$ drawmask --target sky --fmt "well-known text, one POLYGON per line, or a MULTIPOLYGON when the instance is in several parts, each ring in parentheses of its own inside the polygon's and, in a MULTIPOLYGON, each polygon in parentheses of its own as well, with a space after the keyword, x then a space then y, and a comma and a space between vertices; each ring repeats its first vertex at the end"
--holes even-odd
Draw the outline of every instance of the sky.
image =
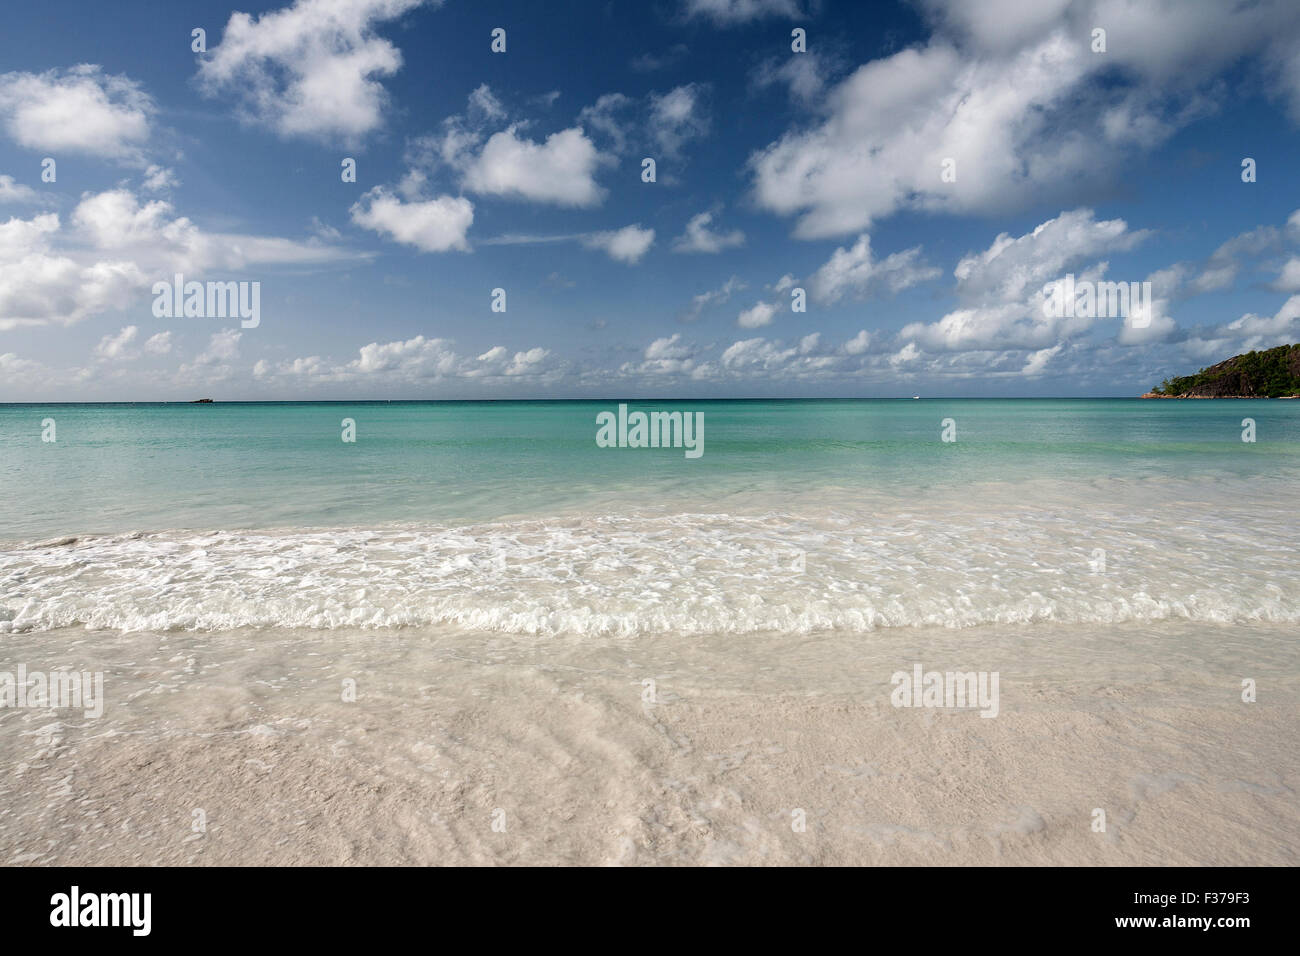
POLYGON ((46 0, 7 7, 0 39, 0 401, 820 397, 1126 396, 1241 352, 1300 340, 1300 4, 1287 0, 1235 4, 1197 0, 940 0, 871 4, 809 0, 652 0, 642 3, 433 0, 302 0, 265 3, 46 0), (1129 315, 1050 314, 1042 305, 1071 276, 1074 283, 1150 283, 1148 304, 1129 315), (255 321, 207 307, 167 315, 175 276, 200 284, 236 282, 259 302, 255 321))

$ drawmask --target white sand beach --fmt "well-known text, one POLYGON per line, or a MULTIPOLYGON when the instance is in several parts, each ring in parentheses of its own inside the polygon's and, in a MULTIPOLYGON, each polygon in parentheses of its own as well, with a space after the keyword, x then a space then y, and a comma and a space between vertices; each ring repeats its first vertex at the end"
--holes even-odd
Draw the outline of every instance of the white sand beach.
POLYGON ((70 629, 5 637, 14 657, 105 672, 106 709, 98 721, 65 711, 0 709, 0 861, 10 864, 988 864, 1295 865, 1300 859, 1299 691, 1291 629, 1181 623, 1097 627, 1084 640, 1079 628, 894 629, 877 632, 586 642, 443 629, 109 633, 70 629), (935 668, 985 667, 1001 674, 999 716, 891 705, 889 675, 916 662, 935 668), (1257 680, 1258 702, 1241 701, 1242 677, 1257 680), (343 701, 343 680, 356 681, 356 702, 343 701), (1105 810, 1106 832, 1093 831, 1097 808, 1105 810))

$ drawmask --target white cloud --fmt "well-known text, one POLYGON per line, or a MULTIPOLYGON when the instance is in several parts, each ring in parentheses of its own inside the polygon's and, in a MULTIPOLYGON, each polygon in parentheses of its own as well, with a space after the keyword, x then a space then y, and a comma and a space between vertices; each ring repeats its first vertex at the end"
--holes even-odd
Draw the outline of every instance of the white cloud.
POLYGON ((385 343, 371 343, 361 348, 359 358, 350 365, 357 372, 368 374, 398 371, 420 377, 434 377, 451 373, 457 365, 457 357, 450 347, 450 341, 443 339, 426 339, 421 335, 405 341, 396 341, 385 343))
POLYGON ((898 367, 912 364, 919 359, 921 354, 914 342, 909 342, 888 358, 891 366, 898 367))
POLYGON ((722 366, 729 369, 758 368, 773 370, 780 368, 799 353, 798 348, 784 348, 779 344, 760 337, 735 342, 722 353, 720 360, 722 366))
POLYGON ((1130 250, 1151 236, 1148 230, 1131 231, 1123 219, 1097 221, 1091 209, 1081 208, 1063 213, 1040 224, 1030 232, 1015 238, 1006 233, 999 234, 987 250, 962 257, 954 270, 960 295, 967 298, 1017 299, 1029 291, 1039 293, 1044 283, 1061 277, 1062 271, 1072 264, 1103 253, 1130 250))
POLYGON ((582 238, 582 245, 604 251, 613 259, 631 265, 637 264, 653 244, 655 233, 654 229, 642 228, 638 223, 617 230, 593 233, 582 238))
POLYGON ((678 359, 688 358, 691 353, 690 349, 680 343, 681 333, 675 333, 671 336, 657 339, 645 349, 644 356, 647 360, 678 359))
POLYGON ((164 192, 180 185, 179 181, 172 169, 154 164, 146 168, 142 185, 144 189, 151 192, 164 192))
POLYGON ((0 175, 0 203, 19 203, 30 204, 40 202, 41 198, 37 192, 28 186, 16 183, 14 177, 7 175, 0 175))
POLYGON ((541 144, 517 137, 516 125, 489 137, 480 154, 468 164, 463 182, 466 189, 477 193, 567 206, 586 207, 597 205, 604 199, 605 191, 595 183, 594 175, 602 160, 602 156, 580 128, 570 128, 551 135, 541 144))
POLYGON ((1036 377, 1043 373, 1048 362, 1062 350, 1063 346, 1060 344, 1036 351, 1031 353, 1021 373, 1027 377, 1036 377))
POLYGON ((1273 286, 1278 291, 1290 293, 1300 292, 1300 257, 1291 257, 1283 266, 1273 286))
POLYGON ((135 340, 138 334, 138 328, 134 325, 125 327, 115 334, 105 335, 94 348, 94 353, 97 357, 108 360, 126 360, 137 357, 138 353, 128 347, 135 340))
POLYGON ((690 307, 685 310, 680 317, 684 321, 692 321, 697 320, 704 309, 712 306, 724 304, 729 301, 733 294, 746 288, 745 283, 737 277, 733 275, 717 289, 707 291, 693 297, 690 307))
MULTIPOLYGON (((530 122, 520 120, 500 129, 507 111, 485 83, 471 92, 465 113, 444 118, 439 132, 414 139, 405 156, 411 168, 399 189, 408 197, 422 193, 430 173, 442 166, 458 174, 461 188, 472 193, 572 207, 597 206, 606 195, 594 178, 600 167, 614 161, 612 156, 600 152, 581 126, 574 126, 552 134, 540 143, 520 135, 530 122)), ((581 113, 580 122, 618 136, 616 148, 621 148, 623 133, 611 116, 618 103, 627 99, 611 93, 581 113)))
POLYGON ((165 355, 170 353, 173 345, 171 331, 163 331, 152 336, 144 343, 144 351, 150 354, 157 355, 165 355))
POLYGON ((771 324, 778 310, 777 305, 761 302, 748 309, 741 312, 737 319, 737 326, 744 328, 751 329, 763 327, 771 324))
POLYGON ((388 95, 379 79, 395 74, 402 65, 402 54, 392 43, 375 33, 376 26, 396 18, 420 5, 423 0, 297 0, 294 5, 256 17, 240 12, 232 13, 219 44, 199 66, 198 81, 208 95, 232 94, 239 102, 244 116, 287 137, 302 136, 319 139, 339 137, 351 144, 381 126, 388 95))
MULTIPOLYGON (((1044 310, 1044 287, 1063 281, 1065 270, 1102 253, 1130 250, 1149 236, 1145 230, 1131 231, 1122 219, 1097 221, 1089 208, 1064 212, 1018 238, 1000 233, 986 250, 965 255, 954 268, 958 295, 965 303, 933 323, 913 322, 900 329, 899 340, 911 340, 933 351, 960 351, 972 349, 1043 349, 1090 329, 1100 319, 1086 316, 1048 316, 1044 310)), ((1105 277, 1109 263, 1097 262, 1080 269, 1076 281, 1097 282, 1105 277)), ((1160 321, 1147 336, 1169 331, 1166 322, 1160 321)), ((1136 338, 1141 330, 1131 330, 1127 336, 1136 338)))
POLYGON ((1291 295, 1273 316, 1260 316, 1249 313, 1221 328, 1219 333, 1230 335, 1238 341, 1242 349, 1256 349, 1291 343, 1300 328, 1300 295, 1291 295))
POLYGON ((676 159, 686 141, 706 135, 709 127, 708 111, 703 102, 705 88, 699 84, 692 83, 677 87, 664 94, 651 94, 650 103, 649 129, 656 143, 666 156, 676 159))
MULTIPOLYGON (((864 64, 825 95, 826 117, 810 126, 794 128, 750 158, 754 198, 762 208, 797 219, 795 234, 806 239, 858 232, 901 209, 987 214, 1019 210, 1044 201, 1072 202, 1079 193, 1122 174, 1135 153, 1155 148, 1180 128, 1214 108, 1217 99, 1205 92, 1223 71, 1247 53, 1289 50, 1287 61, 1300 68, 1295 50, 1300 23, 1283 0, 1264 0, 1250 6, 1197 3, 1191 16, 1185 3, 1161 0, 1138 4, 1122 0, 1052 0, 1032 6, 1005 0, 987 4, 935 0, 926 4, 936 29, 928 42, 864 64), (1095 55, 1089 47, 1090 30, 1099 24, 1109 31, 1108 53, 1095 55), (955 160, 956 181, 943 181, 941 174, 946 159, 955 160)), ((1300 81, 1290 93, 1300 105, 1300 81)))
POLYGON ((491 90, 488 84, 484 83, 471 92, 468 99, 468 112, 471 119, 489 121, 500 120, 506 118, 507 112, 499 99, 491 90))
POLYGON ((798 18, 808 15, 803 6, 798 0, 685 0, 684 11, 687 17, 706 17, 721 26, 731 26, 769 17, 798 18))
POLYGON ((474 220, 474 205, 464 197, 441 196, 434 199, 406 202, 381 187, 374 187, 350 208, 350 214, 355 223, 425 252, 468 251, 467 232, 474 220))
POLYGON ((861 300, 882 287, 895 294, 913 285, 936 278, 941 274, 941 270, 919 262, 921 251, 920 246, 892 254, 881 261, 874 260, 868 235, 863 233, 852 248, 837 248, 828 261, 810 279, 810 290, 814 298, 829 303, 837 302, 847 293, 861 300))
POLYGON ((627 123, 618 116, 633 106, 634 101, 622 93, 615 92, 601 95, 594 104, 583 109, 580 113, 578 119, 585 129, 589 128, 609 138, 611 151, 619 155, 626 150, 630 134, 627 123))
POLYGON ((791 99, 802 105, 811 106, 823 99, 826 83, 826 75, 829 68, 826 60, 815 51, 809 51, 803 54, 766 60, 753 73, 754 86, 761 89, 774 85, 783 85, 787 87, 791 99))
POLYGON ((238 329, 224 329, 211 335, 206 349, 195 358, 194 364, 198 366, 213 366, 235 360, 239 355, 239 342, 243 334, 238 329))
POLYGON ((1276 246, 1281 237, 1280 230, 1271 226, 1263 226, 1238 235, 1222 243, 1201 266, 1201 273, 1191 281, 1191 291, 1196 292, 1206 292, 1227 288, 1235 282, 1243 261, 1254 261, 1262 254, 1276 246))
POLYGON ((33 384, 39 376, 44 378, 46 369, 41 364, 35 361, 21 358, 14 352, 0 354, 0 380, 7 384, 33 384))
POLYGON ((156 109, 152 100, 136 82, 124 76, 105 74, 100 66, 84 64, 65 70, 52 70, 38 74, 19 72, 0 74, 0 116, 9 135, 22 146, 40 151, 90 154, 124 162, 139 162, 150 133, 150 121, 156 109))
POLYGON ((55 250, 54 241, 61 230, 58 214, 49 213, 28 220, 12 219, 0 225, 0 330, 55 321, 71 323, 110 306, 122 306, 130 293, 146 283, 146 275, 134 262, 117 259, 96 261, 87 257, 72 258, 55 250))
POLYGON ((674 252, 691 253, 717 253, 729 248, 741 246, 745 241, 745 234, 739 229, 728 232, 715 232, 709 228, 714 218, 713 212, 702 212, 692 217, 687 224, 683 235, 674 240, 673 247, 674 252))
POLYGON ((460 356, 449 339, 428 339, 421 335, 404 341, 372 342, 360 348, 356 359, 341 365, 333 364, 317 356, 284 361, 275 366, 260 361, 254 369, 255 376, 264 381, 292 379, 299 388, 302 384, 361 385, 371 389, 375 380, 389 386, 414 385, 422 387, 432 382, 455 381, 493 382, 525 380, 544 383, 556 380, 563 372, 563 363, 556 362, 550 349, 538 347, 512 352, 503 345, 494 346, 476 357, 460 356))
POLYGON ((846 341, 842 347, 845 353, 851 355, 860 355, 866 352, 869 348, 871 340, 870 334, 865 330, 860 330, 854 338, 846 341))
POLYGON ((476 358, 480 366, 459 372, 469 378, 494 377, 507 377, 514 378, 536 376, 546 371, 546 364, 552 353, 547 349, 539 347, 513 353, 503 346, 496 346, 476 358))
POLYGON ((13 218, 0 224, 0 329, 52 323, 70 324, 111 308, 124 308, 162 278, 170 281, 177 271, 194 278, 209 270, 240 270, 250 266, 279 264, 318 265, 355 257, 347 250, 317 242, 301 242, 282 238, 205 232, 185 217, 174 218, 171 204, 158 200, 143 202, 127 189, 85 194, 65 224, 56 213, 41 214, 28 220, 13 218))

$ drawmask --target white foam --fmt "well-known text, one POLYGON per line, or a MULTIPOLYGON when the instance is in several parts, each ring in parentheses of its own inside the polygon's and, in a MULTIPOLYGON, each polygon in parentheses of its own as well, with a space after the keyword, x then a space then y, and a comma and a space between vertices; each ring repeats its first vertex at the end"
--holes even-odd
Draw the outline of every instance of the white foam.
POLYGON ((617 514, 454 527, 222 532, 173 532, 73 538, 0 550, 0 633, 77 625, 126 631, 181 629, 221 630, 239 627, 384 628, 450 623, 473 629, 523 634, 630 637, 667 633, 810 632, 932 625, 956 628, 999 623, 1110 623, 1180 619, 1219 623, 1300 621, 1293 516, 1279 510, 1192 505, 1044 511, 1031 508, 947 512, 941 504, 890 514, 617 514), (1105 570, 1095 562, 1097 548, 1105 550, 1105 570))

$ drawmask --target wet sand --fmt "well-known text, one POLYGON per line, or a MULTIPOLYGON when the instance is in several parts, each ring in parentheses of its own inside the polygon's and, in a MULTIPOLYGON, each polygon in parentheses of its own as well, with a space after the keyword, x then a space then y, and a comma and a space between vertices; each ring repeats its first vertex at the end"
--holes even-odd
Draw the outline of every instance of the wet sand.
POLYGON ((566 642, 443 629, 122 633, 71 629, 5 636, 5 657, 34 667, 103 670, 107 700, 103 717, 91 720, 74 711, 0 709, 0 862, 8 864, 861 864, 1294 865, 1300 861, 1300 685, 1294 636, 1284 628, 1165 623, 1157 627, 913 629, 791 637, 767 635, 566 642), (1000 714, 892 706, 890 674, 913 666, 1000 672, 1000 714), (1242 677, 1257 681, 1258 702, 1241 701, 1242 677), (1105 811, 1105 832, 1094 830, 1097 808, 1105 811), (345 681, 355 681, 355 701, 345 701, 345 681))

